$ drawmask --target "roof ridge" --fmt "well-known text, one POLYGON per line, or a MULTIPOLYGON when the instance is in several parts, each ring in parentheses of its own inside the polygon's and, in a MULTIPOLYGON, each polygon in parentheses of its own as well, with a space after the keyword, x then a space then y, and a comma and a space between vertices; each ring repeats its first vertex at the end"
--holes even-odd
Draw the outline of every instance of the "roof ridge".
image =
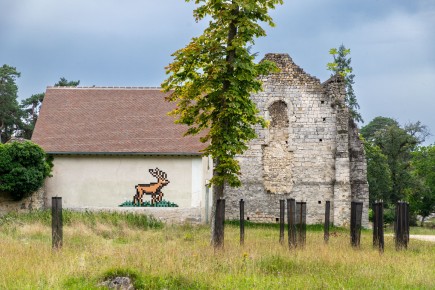
POLYGON ((161 87, 145 86, 47 86, 47 89, 128 89, 135 90, 133 89, 140 90, 148 89, 151 90, 159 90, 163 89, 161 87))

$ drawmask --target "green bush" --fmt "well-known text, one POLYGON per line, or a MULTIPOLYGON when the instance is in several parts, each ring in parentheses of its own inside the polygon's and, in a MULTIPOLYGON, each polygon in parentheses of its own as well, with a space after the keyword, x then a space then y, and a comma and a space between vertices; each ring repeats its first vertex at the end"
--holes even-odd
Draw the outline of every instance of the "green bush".
POLYGON ((10 194, 15 200, 19 200, 27 196, 31 193, 37 190, 43 185, 44 179, 50 175, 53 165, 51 160, 41 147, 29 141, 27 141, 22 143, 16 142, 5 144, 0 144, 0 192, 5 192, 10 194))
POLYGON ((374 212, 372 208, 369 208, 368 213, 370 223, 371 222, 373 222, 374 218, 374 212))
POLYGON ((395 219, 395 209, 393 208, 385 208, 384 211, 384 224, 393 224, 395 219))

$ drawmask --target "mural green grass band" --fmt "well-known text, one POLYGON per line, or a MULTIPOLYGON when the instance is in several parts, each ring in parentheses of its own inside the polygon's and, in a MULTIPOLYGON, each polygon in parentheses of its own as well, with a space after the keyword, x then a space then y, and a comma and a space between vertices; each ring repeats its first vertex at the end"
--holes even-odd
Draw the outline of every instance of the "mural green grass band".
POLYGON ((141 204, 142 205, 134 204, 134 203, 130 201, 126 201, 120 205, 118 206, 121 207, 178 207, 178 205, 172 202, 164 200, 161 201, 156 203, 152 205, 149 201, 146 201, 141 204))

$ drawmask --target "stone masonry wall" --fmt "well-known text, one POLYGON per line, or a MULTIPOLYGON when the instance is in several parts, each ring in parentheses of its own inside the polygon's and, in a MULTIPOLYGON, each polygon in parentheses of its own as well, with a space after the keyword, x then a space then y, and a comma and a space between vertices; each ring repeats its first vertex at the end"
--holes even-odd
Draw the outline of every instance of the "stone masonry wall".
POLYGON ((289 136, 288 131, 289 122, 287 112, 287 106, 285 102, 281 101, 277 101, 267 108, 271 118, 269 136, 269 146, 263 146, 263 157, 264 185, 267 193, 280 194, 291 192, 293 183, 292 176, 293 156, 293 152, 288 150, 288 140, 289 136))
POLYGON ((239 200, 243 198, 245 202, 245 218, 253 221, 276 222, 279 217, 279 200, 290 198, 307 202, 307 223, 323 223, 325 200, 331 200, 331 221, 338 225, 346 225, 350 215, 351 187, 350 176, 348 117, 347 109, 341 106, 343 95, 337 95, 336 83, 326 82, 322 85, 319 80, 307 74, 295 64, 287 54, 267 54, 265 59, 275 62, 282 71, 278 73, 262 77, 263 91, 251 96, 263 116, 271 122, 269 128, 256 128, 258 138, 251 141, 248 149, 243 155, 238 157, 241 167, 241 176, 242 186, 238 188, 225 187, 225 195, 227 207, 226 214, 228 219, 236 219, 239 215, 239 200), (287 116, 281 118, 277 117, 277 111, 287 116))
POLYGON ((333 105, 336 111, 336 133, 335 140, 336 144, 335 159, 335 171, 334 190, 332 206, 333 210, 333 224, 341 226, 350 226, 350 220, 351 191, 350 176, 349 143, 349 113, 348 109, 344 104, 345 93, 342 78, 334 77, 324 83, 325 93, 333 99, 333 105))
MULTIPOLYGON (((227 214, 228 218, 238 218, 238 201, 242 198, 246 201, 245 206, 246 218, 259 221, 275 221, 279 216, 279 199, 294 198, 298 201, 302 200, 307 202, 307 223, 319 223, 323 221, 324 201, 333 199, 335 172, 335 137, 336 117, 335 110, 331 106, 333 100, 324 94, 324 89, 319 80, 305 73, 301 68, 294 64, 291 58, 285 54, 267 54, 266 59, 276 62, 281 71, 279 73, 263 77, 263 91, 252 97, 263 116, 271 122, 271 113, 269 109, 275 102, 284 102, 287 106, 288 127, 285 148, 287 156, 291 156, 291 184, 282 184, 283 188, 292 189, 285 192, 268 193, 264 181, 268 164, 264 164, 263 152, 267 152, 268 148, 281 150, 283 143, 276 138, 273 126, 265 129, 257 128, 258 138, 249 143, 249 149, 239 158, 242 172, 242 188, 226 188, 227 214)), ((281 160, 277 161, 276 167, 280 166, 281 160)), ((279 156, 282 152, 274 152, 279 156)))
POLYGON ((43 186, 39 190, 33 193, 29 196, 19 201, 14 201, 8 194, 4 193, 0 193, 0 215, 3 215, 13 211, 18 212, 28 212, 32 210, 39 210, 44 208, 44 197, 45 191, 43 186))
POLYGON ((350 161, 351 173, 350 177, 351 189, 352 201, 359 201, 363 203, 362 227, 368 227, 369 223, 368 218, 369 196, 369 189, 367 179, 367 166, 365 158, 364 147, 362 142, 359 138, 359 132, 357 127, 353 120, 349 118, 349 135, 350 161))

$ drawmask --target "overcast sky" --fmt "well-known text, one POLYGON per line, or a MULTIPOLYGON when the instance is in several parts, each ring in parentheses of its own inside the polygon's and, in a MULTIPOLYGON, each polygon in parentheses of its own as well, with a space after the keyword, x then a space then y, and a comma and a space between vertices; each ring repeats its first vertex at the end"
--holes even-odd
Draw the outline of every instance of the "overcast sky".
MULTIPOLYGON (((199 35, 207 23, 195 23, 192 14, 193 4, 178 0, 0 0, 0 65, 7 64, 15 67, 22 74, 18 81, 20 100, 44 91, 47 86, 52 85, 62 77, 72 80, 80 80, 80 86, 159 86, 165 77, 164 67, 171 62, 171 53, 187 44, 191 37, 199 35)), ((393 117, 402 124, 419 120, 428 126, 435 136, 435 0, 289 0, 270 13, 276 22, 276 28, 266 28, 268 36, 257 40, 252 52, 258 52, 261 59, 268 52, 287 53, 308 73, 325 82, 330 73, 326 69, 326 63, 332 61, 327 51, 342 44, 351 49, 352 65, 356 76, 354 89, 366 124, 377 116, 393 117)), ((435 137, 431 136, 427 143, 434 143, 435 137)))

